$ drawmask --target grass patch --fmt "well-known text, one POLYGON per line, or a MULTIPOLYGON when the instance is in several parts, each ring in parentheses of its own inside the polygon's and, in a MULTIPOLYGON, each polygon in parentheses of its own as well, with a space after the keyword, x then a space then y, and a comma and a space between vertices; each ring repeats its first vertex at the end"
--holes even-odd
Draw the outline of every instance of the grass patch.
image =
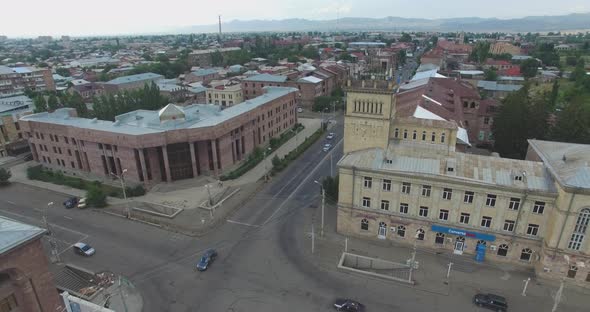
POLYGON ((305 139, 305 140, 297 149, 290 152, 282 159, 275 155, 275 156, 272 160, 273 167, 270 174, 274 175, 286 168, 292 161, 296 159, 312 145, 323 135, 324 131, 323 127, 314 132, 310 137, 305 139))

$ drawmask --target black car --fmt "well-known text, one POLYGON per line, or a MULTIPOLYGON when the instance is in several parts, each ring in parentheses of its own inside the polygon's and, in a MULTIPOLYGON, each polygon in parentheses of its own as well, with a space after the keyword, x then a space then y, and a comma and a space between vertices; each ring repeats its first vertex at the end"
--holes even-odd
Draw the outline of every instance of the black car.
POLYGON ((213 249, 208 249, 205 253, 201 258, 197 265, 197 270, 201 271, 205 271, 213 261, 214 261, 217 256, 217 252, 213 249))
POLYGON ((66 209, 70 209, 76 207, 78 205, 79 199, 76 197, 72 197, 68 199, 67 199, 63 204, 66 209))
POLYGON ((474 297, 474 303, 478 306, 487 308, 495 311, 502 312, 507 311, 508 307, 506 299, 504 297, 492 294, 476 294, 474 297))
POLYGON ((363 312, 366 310, 365 309, 364 305, 356 301, 349 299, 337 299, 334 303, 334 307, 335 307, 337 311, 356 312, 363 312))

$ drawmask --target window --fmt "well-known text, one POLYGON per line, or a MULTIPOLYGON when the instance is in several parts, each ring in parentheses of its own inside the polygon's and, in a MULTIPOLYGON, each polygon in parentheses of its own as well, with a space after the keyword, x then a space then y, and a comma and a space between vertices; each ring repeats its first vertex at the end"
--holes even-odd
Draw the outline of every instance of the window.
POLYGON ((363 197, 362 200, 362 207, 366 208, 370 208, 371 204, 371 199, 368 197, 363 197))
POLYGON ((440 210, 439 213, 439 219, 445 221, 447 221, 449 216, 449 211, 447 210, 440 210))
POLYGON ((464 196, 464 203, 473 203, 474 196, 474 192, 470 191, 465 191, 464 196))
POLYGON ((397 227, 397 232, 398 236, 403 237, 405 237, 405 233, 406 229, 405 226, 401 225, 397 227))
POLYGON ((493 207, 495 206, 497 196, 492 194, 488 194, 486 200, 486 206, 493 207))
POLYGON ((381 203, 381 209, 384 210, 389 211, 390 202, 386 200, 382 200, 381 203))
POLYGON ((452 194, 452 189, 448 188, 444 188, 443 191, 442 198, 446 200, 451 200, 452 194))
POLYGON ((17 306, 16 297, 15 298, 14 294, 10 294, 9 296, 1 300, 0 301, 0 311, 3 312, 8 312, 12 311, 17 308, 18 304, 17 306))
POLYGON ((410 194, 411 188, 411 184, 406 182, 403 182, 402 185, 401 193, 406 194, 410 194))
POLYGON ((469 224, 470 218, 470 214, 468 213, 461 213, 459 222, 463 224, 469 224))
POLYGON ((527 228, 527 235, 536 236, 538 235, 539 225, 533 224, 529 224, 527 228))
POLYGON ((445 236, 444 233, 437 233, 435 239, 435 243, 440 245, 444 244, 444 240, 445 236))
POLYGON ((533 213, 542 214, 543 214, 545 206, 545 202, 539 201, 535 201, 533 208, 533 213))
POLYGON ((514 210, 518 210, 520 206, 520 199, 518 198, 510 198, 509 207, 509 209, 514 210))
POLYGON ((508 249, 508 245, 504 244, 502 244, 498 247, 497 254, 499 256, 507 256, 508 249))
POLYGON ((404 129, 403 134, 403 138, 406 139, 408 138, 408 134, 407 129, 404 129))
POLYGON ((570 265, 570 267, 568 271, 567 276, 569 278, 575 278, 575 277, 577 273, 578 267, 574 265, 570 265))
POLYGON ((526 261, 530 261, 531 259, 532 254, 532 250, 528 248, 525 248, 521 250, 520 260, 526 261))
POLYGON ((429 197, 430 197, 431 193, 431 186, 427 185, 423 185, 422 188, 422 196, 429 197))
POLYGON ((485 125, 488 125, 490 121, 490 118, 488 117, 484 117, 484 121, 483 121, 485 125))
POLYGON ((423 131, 422 134, 422 141, 425 141, 426 139, 426 131, 423 131))
POLYGON ((419 240, 424 240, 425 236, 425 231, 422 229, 418 229, 416 233, 416 239, 419 240))
POLYGON ((57 150, 55 146, 51 147, 53 148, 53 152, 56 153, 57 153, 57 150))
POLYGON ((399 128, 395 128, 394 133, 394 137, 397 138, 399 137, 399 128))
POLYGON ((399 210, 399 212, 403 214, 407 214, 409 209, 409 205, 406 203, 400 203, 399 210))
POLYGON ((487 216, 483 216, 481 222, 481 226, 483 227, 490 228, 491 226, 491 224, 492 218, 487 216))
POLYGON ((415 129, 413 132, 413 137, 412 135, 413 140, 416 140, 417 138, 417 132, 415 129))
POLYGON ((66 137, 64 137, 66 145, 67 144, 69 144, 69 139, 66 137))
POLYGON ((434 143, 436 140, 436 133, 434 132, 432 132, 431 137, 431 141, 434 143))
POLYGON ((99 149, 103 149, 103 144, 102 143, 98 143, 98 147, 99 149))
POLYGON ((572 235, 568 244, 568 249, 579 250, 582 242, 583 241, 588 225, 590 221, 590 209, 585 207, 578 216, 572 235))
POLYGON ((367 188, 371 188, 372 186, 372 178, 370 177, 364 177, 364 187, 367 188))
POLYGON ((361 222, 361 230, 368 230, 369 224, 368 220, 366 219, 362 219, 361 222))
POLYGON ((384 179, 383 182, 382 187, 383 191, 391 191, 391 180, 384 179))
POLYGON ((422 206, 420 206, 419 212, 419 216, 423 217, 427 217, 428 215, 428 207, 422 206))
POLYGON ((509 220, 505 220, 503 228, 504 231, 513 232, 514 230, 515 225, 515 221, 509 220))
POLYGON ((442 133, 441 136, 441 141, 440 139, 441 143, 445 143, 445 133, 442 133))

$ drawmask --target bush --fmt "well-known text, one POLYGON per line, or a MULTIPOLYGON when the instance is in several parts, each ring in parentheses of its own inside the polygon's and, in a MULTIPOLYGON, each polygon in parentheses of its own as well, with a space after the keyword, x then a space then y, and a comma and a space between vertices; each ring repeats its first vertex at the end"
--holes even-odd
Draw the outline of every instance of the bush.
POLYGON ((5 185, 9 184, 9 180, 11 177, 11 173, 9 170, 2 168, 0 168, 0 185, 5 185))
POLYGON ((93 186, 88 189, 86 196, 86 201, 88 206, 92 207, 101 208, 106 207, 107 203, 106 202, 106 196, 102 189, 98 187, 94 186, 93 186))
POLYGON ((146 193, 144 188, 142 185, 138 185, 134 187, 126 187, 126 195, 129 197, 143 196, 146 193))

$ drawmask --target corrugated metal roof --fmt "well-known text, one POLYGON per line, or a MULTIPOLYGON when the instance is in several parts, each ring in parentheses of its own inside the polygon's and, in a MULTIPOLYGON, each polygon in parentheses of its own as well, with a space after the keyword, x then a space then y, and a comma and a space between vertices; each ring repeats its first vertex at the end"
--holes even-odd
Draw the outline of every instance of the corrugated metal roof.
POLYGON ((46 231, 44 229, 34 226, 22 223, 2 216, 0 216, 0 255, 42 234, 46 231))
POLYGON ((265 74, 260 74, 249 77, 243 80, 244 81, 254 81, 273 82, 284 82, 288 79, 287 78, 286 76, 274 75, 263 73, 265 74))
POLYGON ((138 74, 134 75, 124 76, 116 78, 107 82, 107 84, 120 84, 129 83, 147 80, 161 79, 165 77, 163 76, 158 74, 152 73, 141 73, 143 74, 138 74))

